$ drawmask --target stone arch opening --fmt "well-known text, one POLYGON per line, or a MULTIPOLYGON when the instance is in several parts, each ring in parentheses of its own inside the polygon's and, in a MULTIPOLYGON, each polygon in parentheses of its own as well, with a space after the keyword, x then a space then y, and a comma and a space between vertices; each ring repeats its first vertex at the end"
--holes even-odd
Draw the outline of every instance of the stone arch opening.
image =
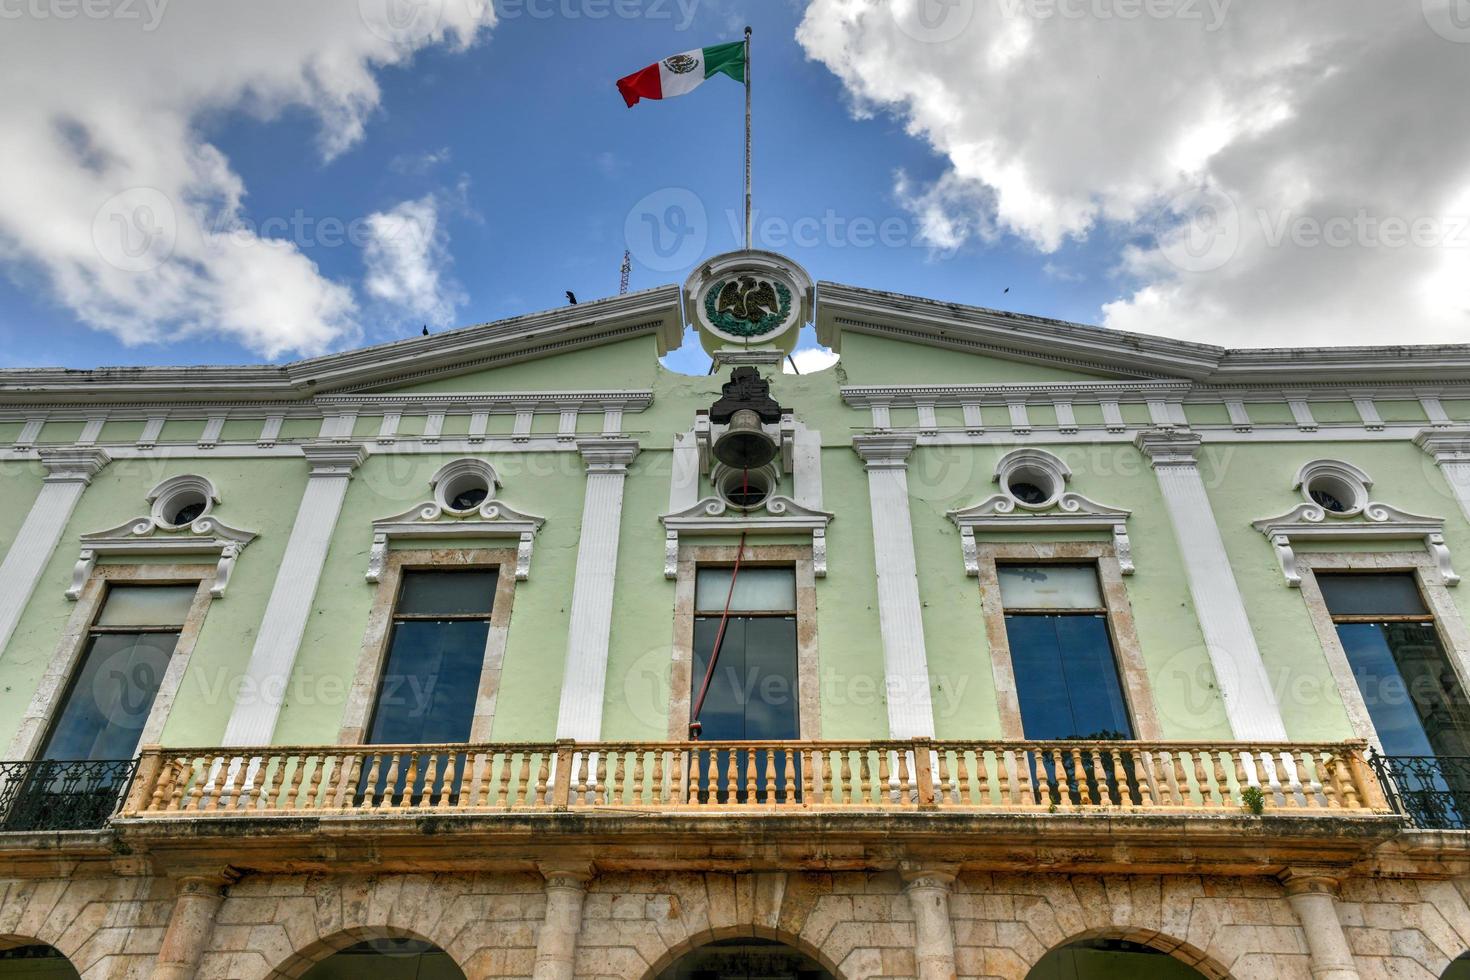
POLYGON ((15 936, 0 937, 0 980, 79 980, 79 973, 66 956, 54 947, 31 938, 15 936))
POLYGON ((1144 930, 1125 932, 1098 930, 1072 937, 1054 947, 1038 961, 1027 975, 1027 980, 1202 980, 1228 980, 1229 973, 1202 950, 1159 933, 1144 930))
POLYGON ((428 938, 406 930, 387 928, 352 928, 320 940, 298 952, 269 975, 269 980, 445 980, 466 980, 464 972, 448 953, 428 938))
POLYGON ((1470 980, 1470 951, 1462 954, 1450 963, 1441 975, 1441 980, 1470 980))
POLYGON ((760 977, 772 980, 842 980, 842 976, 826 956, 808 943, 773 930, 758 927, 722 937, 718 929, 714 940, 706 936, 682 943, 666 952, 650 969, 644 980, 701 980, 706 977, 760 977))

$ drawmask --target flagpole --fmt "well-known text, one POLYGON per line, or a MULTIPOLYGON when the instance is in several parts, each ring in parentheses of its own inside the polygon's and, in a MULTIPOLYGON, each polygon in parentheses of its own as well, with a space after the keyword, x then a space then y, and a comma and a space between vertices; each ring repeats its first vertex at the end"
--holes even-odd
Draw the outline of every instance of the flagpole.
POLYGON ((750 251, 752 236, 751 145, 751 79, 750 68, 751 26, 745 26, 744 69, 745 91, 745 148, 744 177, 745 249, 750 251))

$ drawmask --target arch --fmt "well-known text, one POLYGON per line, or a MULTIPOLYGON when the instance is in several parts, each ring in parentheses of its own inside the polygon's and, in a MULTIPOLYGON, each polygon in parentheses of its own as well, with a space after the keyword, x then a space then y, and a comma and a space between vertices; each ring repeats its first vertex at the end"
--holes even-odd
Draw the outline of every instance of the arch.
POLYGON ((312 968, 338 954, 357 946, 379 940, 422 944, 448 956, 444 948, 428 937, 410 930, 392 927, 349 927, 316 941, 293 954, 268 974, 265 980, 294 980, 305 976, 312 968))
POLYGON ((1470 980, 1470 951, 1462 954, 1449 963, 1441 975, 1441 980, 1470 980))
POLYGON ((1166 955, 1207 980, 1230 980, 1230 973, 1220 962, 1199 948, 1156 931, 1144 929, 1101 928, 1076 934, 1056 944, 1033 965, 1026 980, 1048 980, 1043 966, 1059 959, 1058 954, 1067 949, 1105 942, 1117 943, 1124 948, 1131 946, 1166 955))
POLYGON ((80 974, 67 956, 54 946, 30 937, 15 935, 2 935, 0 939, 0 980, 79 980, 80 974))
POLYGON ((773 928, 757 925, 752 925, 711 930, 689 938, 667 949, 661 957, 653 963, 645 975, 643 980, 655 980, 667 969, 686 956, 719 942, 743 939, 755 939, 778 943, 815 962, 835 980, 843 980, 843 975, 827 955, 819 948, 797 936, 773 928))

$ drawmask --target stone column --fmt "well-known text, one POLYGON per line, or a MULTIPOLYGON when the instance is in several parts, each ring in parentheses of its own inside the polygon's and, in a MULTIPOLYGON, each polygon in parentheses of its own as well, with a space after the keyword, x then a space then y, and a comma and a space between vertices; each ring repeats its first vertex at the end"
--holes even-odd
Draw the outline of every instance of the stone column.
POLYGON ((554 865, 540 868, 545 879, 546 901, 544 919, 537 936, 537 946, 533 969, 533 980, 573 980, 578 935, 580 931, 582 908, 593 870, 590 865, 554 865))
POLYGON ((1309 951, 1311 976, 1316 980, 1359 980, 1360 976, 1336 909, 1336 896, 1340 882, 1334 875, 1310 869, 1291 869, 1281 876, 1290 903, 1305 933, 1309 951))
POLYGON ((639 451, 637 440, 621 438, 579 439, 577 446, 588 466, 586 487, 568 629, 568 643, 556 732, 556 738, 595 742, 600 736, 624 488, 627 468, 639 451))
POLYGON ((175 879, 176 897, 151 980, 193 980, 198 966, 212 936, 214 923, 223 900, 225 887, 239 878, 231 869, 212 873, 184 875, 175 879))
POLYGON ((884 434, 854 436, 853 447, 863 460, 869 481, 881 638, 883 647, 890 738, 898 739, 934 736, 934 724, 906 477, 908 459, 916 443, 914 435, 884 434))
POLYGON ((1151 461, 1180 550, 1189 589, 1234 737, 1245 741, 1285 741, 1286 734, 1279 707, 1269 681, 1196 461, 1202 439, 1197 434, 1162 428, 1140 432, 1135 444, 1151 461))
POLYGON ((957 870, 952 866, 918 865, 902 869, 902 876, 915 919, 915 959, 917 980, 954 980, 956 973, 954 934, 950 910, 950 897, 957 870))
POLYGON ((1449 485, 1466 520, 1470 522, 1470 426, 1461 426, 1424 429, 1414 439, 1415 444, 1432 456, 1449 485))
POLYGON ((101 448, 47 448, 39 451, 41 465, 46 470, 43 485, 0 565, 0 654, 4 651, 67 524, 81 495, 92 479, 111 459, 101 448))
POLYGON ((222 739, 225 746, 256 746, 270 743, 340 512, 353 471, 366 458, 363 446, 350 443, 313 443, 301 447, 311 470, 246 669, 244 694, 234 707, 222 739))

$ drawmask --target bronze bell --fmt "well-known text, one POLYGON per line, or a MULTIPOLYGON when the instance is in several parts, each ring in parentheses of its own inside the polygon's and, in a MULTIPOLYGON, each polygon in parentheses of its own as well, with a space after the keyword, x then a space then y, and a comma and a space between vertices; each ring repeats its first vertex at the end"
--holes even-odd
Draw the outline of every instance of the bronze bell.
POLYGON ((742 470, 762 467, 774 459, 779 450, 775 440, 764 431, 759 415, 751 409, 742 409, 734 412, 725 431, 711 447, 715 458, 731 468, 742 470))

